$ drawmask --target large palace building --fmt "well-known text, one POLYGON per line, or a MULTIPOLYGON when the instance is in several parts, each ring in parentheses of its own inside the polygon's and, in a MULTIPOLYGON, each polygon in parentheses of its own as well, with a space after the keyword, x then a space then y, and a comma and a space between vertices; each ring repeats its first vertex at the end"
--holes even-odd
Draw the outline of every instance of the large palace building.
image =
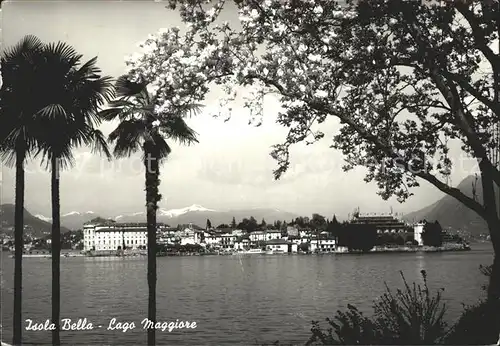
POLYGON ((402 220, 392 213, 388 214, 378 214, 374 213, 370 214, 360 214, 358 209, 353 215, 353 219, 349 222, 356 224, 369 224, 374 226, 377 230, 377 234, 386 233, 401 233, 410 232, 414 233, 414 238, 418 243, 419 245, 423 245, 422 235, 424 224, 420 223, 409 224, 402 220))
MULTIPOLYGON (((108 223, 92 223, 84 225, 83 229, 84 251, 120 250, 123 249, 147 249, 147 223, 120 223, 110 222, 108 223)), ((158 222, 157 227, 158 231, 168 228, 168 226, 158 222)))
POLYGON ((368 224, 373 225, 377 229, 377 233, 399 233, 406 232, 414 230, 410 227, 403 221, 399 219, 395 216, 391 214, 374 214, 354 214, 351 223, 358 224, 368 224))

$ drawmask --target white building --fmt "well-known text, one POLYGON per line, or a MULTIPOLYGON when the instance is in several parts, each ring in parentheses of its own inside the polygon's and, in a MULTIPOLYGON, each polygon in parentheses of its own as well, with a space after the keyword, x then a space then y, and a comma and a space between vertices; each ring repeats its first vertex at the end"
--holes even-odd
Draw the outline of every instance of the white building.
POLYGON ((221 239, 220 244, 222 249, 226 250, 230 250, 234 248, 234 244, 235 244, 238 237, 238 236, 231 234, 221 234, 220 237, 221 239))
MULTIPOLYGON (((89 250, 102 251, 117 250, 125 248, 133 249, 146 248, 147 246, 147 223, 111 223, 86 224, 83 228, 84 251, 91 251, 89 250)), ((158 231, 157 232, 166 227, 164 224, 157 224, 158 231)))
POLYGON ((424 223, 417 223, 413 225, 414 233, 414 238, 416 242, 417 242, 419 246, 422 246, 423 244, 422 234, 424 229, 424 223))
POLYGON ((298 245, 296 244, 283 239, 274 239, 266 242, 266 250, 268 251, 272 250, 277 252, 290 253, 297 253, 298 251, 298 245))
POLYGON ((249 238, 251 242, 266 241, 278 239, 282 239, 281 232, 281 231, 270 230, 268 231, 255 231, 250 233, 249 238))
POLYGON ((246 233, 242 230, 236 229, 232 231, 232 234, 238 236, 242 236, 246 233))
POLYGON ((250 243, 248 239, 244 239, 239 242, 235 242, 233 245, 233 249, 237 251, 240 251, 248 249, 250 245, 250 243))
POLYGON ((219 234, 212 234, 214 235, 205 236, 205 244, 213 246, 220 245, 222 241, 222 236, 219 234))
POLYGON ((331 252, 335 252, 336 248, 336 240, 334 239, 321 239, 320 237, 319 241, 316 239, 311 240, 310 245, 310 251, 313 252, 327 253, 331 252))

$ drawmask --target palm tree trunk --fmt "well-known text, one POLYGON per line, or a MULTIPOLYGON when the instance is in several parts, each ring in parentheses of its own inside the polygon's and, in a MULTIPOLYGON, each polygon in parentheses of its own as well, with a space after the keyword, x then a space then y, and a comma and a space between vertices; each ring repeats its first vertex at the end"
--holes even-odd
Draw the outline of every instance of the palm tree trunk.
POLYGON ((59 159, 55 157, 52 157, 51 162, 51 186, 52 208, 52 290, 52 322, 55 326, 55 328, 52 332, 52 345, 60 345, 60 253, 61 247, 60 224, 59 174, 59 159))
MULTIPOLYGON (((160 197, 158 192, 159 180, 159 161, 156 155, 154 155, 152 149, 154 145, 151 143, 144 143, 145 161, 146 199, 147 214, 148 260, 148 272, 147 277, 149 293, 148 306, 148 318, 154 325, 156 322, 156 283, 157 279, 156 264, 156 218, 157 204, 160 197)), ((155 328, 148 328, 147 337, 147 345, 155 345, 155 328)))
POLYGON ((24 245, 23 239, 24 223, 24 158, 25 160, 24 152, 18 150, 16 158, 15 209, 15 259, 14 282, 14 304, 13 327, 13 345, 20 345, 22 338, 22 260, 24 245))

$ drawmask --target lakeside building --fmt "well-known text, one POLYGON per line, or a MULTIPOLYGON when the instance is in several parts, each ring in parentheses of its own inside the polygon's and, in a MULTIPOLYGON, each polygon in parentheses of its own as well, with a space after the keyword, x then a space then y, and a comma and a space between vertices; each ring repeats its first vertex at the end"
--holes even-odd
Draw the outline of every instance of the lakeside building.
POLYGON ((298 252, 298 248, 297 244, 291 242, 285 239, 272 239, 265 242, 266 250, 268 251, 272 251, 278 253, 296 253, 298 252))
POLYGON ((424 223, 415 223, 411 225, 391 213, 387 214, 378 214, 374 213, 362 214, 358 212, 354 213, 351 223, 354 224, 366 224, 373 225, 377 230, 377 234, 388 233, 412 233, 416 242, 421 246, 423 245, 422 232, 423 234, 424 223))
POLYGON ((266 241, 278 239, 281 239, 282 237, 281 231, 273 230, 269 230, 267 231, 255 231, 250 233, 249 237, 250 241, 255 242, 262 241, 266 241))
POLYGON ((332 238, 321 238, 323 237, 316 238, 316 237, 310 240, 310 246, 309 250, 312 252, 326 253, 335 252, 336 250, 336 239, 332 238))
POLYGON ((224 250, 225 251, 231 251, 234 247, 235 244, 238 237, 237 235, 229 233, 230 234, 222 234, 220 235, 221 239, 220 244, 220 248, 224 250))
MULTIPOLYGON (((287 227, 285 236, 278 230, 255 231, 247 233, 242 230, 229 228, 219 229, 215 228, 205 229, 193 224, 186 224, 173 228, 161 223, 157 223, 157 244, 177 246, 196 245, 212 250, 227 252, 252 249, 258 247, 279 252, 294 253, 307 246, 308 250, 315 253, 329 253, 343 251, 342 247, 338 245, 338 241, 334 235, 326 231, 306 230, 291 226, 287 227)), ((114 251, 122 249, 147 249, 147 223, 118 223, 110 221, 99 222, 84 225, 83 232, 83 245, 84 251, 114 251)), ((354 213, 351 224, 366 224, 373 225, 379 234, 389 233, 393 234, 404 233, 413 233, 415 241, 422 246, 423 223, 409 224, 399 219, 393 214, 363 214, 354 213)))
POLYGON ((359 212, 354 214, 351 223, 354 224, 367 224, 375 226, 378 234, 385 233, 398 233, 413 232, 413 229, 405 222, 399 219, 394 215, 392 213, 388 214, 378 214, 374 213, 360 214, 359 212))
MULTIPOLYGON (((147 223, 109 223, 86 224, 83 228, 83 239, 84 251, 102 251, 117 250, 125 248, 136 249, 147 249, 147 223)), ((157 223, 157 233, 160 233, 168 228, 168 226, 162 223, 157 223)))
POLYGON ((423 245, 423 240, 422 236, 425 224, 423 223, 415 223, 413 226, 414 234, 414 238, 420 247, 421 246, 423 245))

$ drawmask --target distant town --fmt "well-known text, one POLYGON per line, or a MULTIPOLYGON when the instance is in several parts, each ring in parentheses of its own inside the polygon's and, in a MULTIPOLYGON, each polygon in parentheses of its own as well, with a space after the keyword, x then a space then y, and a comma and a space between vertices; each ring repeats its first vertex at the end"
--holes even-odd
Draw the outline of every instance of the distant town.
MULTIPOLYGON (((385 251, 423 251, 470 250, 469 241, 457 231, 443 230, 438 221, 431 222, 424 220, 412 223, 401 220, 396 214, 390 213, 385 214, 367 213, 363 214, 356 210, 348 221, 338 222, 334 215, 330 220, 319 214, 314 214, 310 217, 298 217, 293 220, 268 223, 263 219, 259 221, 252 216, 238 221, 234 218, 227 224, 213 225, 208 218, 204 227, 191 223, 178 225, 174 227, 164 223, 157 223, 157 256, 177 255, 240 254, 315 254, 385 251)), ((79 256, 122 256, 145 255, 147 248, 146 223, 124 222, 97 217, 84 224, 83 229, 62 233, 62 250, 72 250, 73 256, 77 250, 79 256)), ((49 235, 37 238, 30 236, 30 226, 25 227, 25 256, 50 256, 51 240, 49 235)), ((1 240, 3 250, 13 252, 13 237, 3 233, 1 240)))

